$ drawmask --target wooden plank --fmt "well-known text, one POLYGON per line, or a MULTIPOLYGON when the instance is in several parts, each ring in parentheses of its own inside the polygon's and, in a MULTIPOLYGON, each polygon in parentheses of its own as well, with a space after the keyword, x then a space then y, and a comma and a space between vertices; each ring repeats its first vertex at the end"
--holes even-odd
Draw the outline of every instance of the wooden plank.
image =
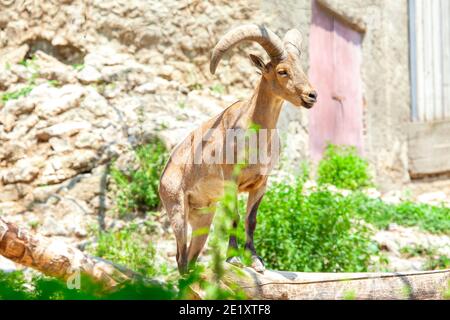
POLYGON ((450 116, 450 1, 446 0, 441 0, 441 12, 442 34, 442 46, 443 54, 442 52, 443 68, 442 66, 443 74, 443 113, 443 117, 448 119, 450 116))
POLYGON ((443 119, 442 89, 442 54, 442 41, 441 37, 442 33, 441 26, 441 17, 440 13, 441 7, 441 0, 430 1, 432 16, 432 51, 433 81, 433 90, 434 96, 433 113, 432 120, 436 120, 443 119))
POLYGON ((424 15, 423 19, 424 31, 423 47, 424 55, 424 83, 425 93, 424 106, 423 104, 425 118, 422 120, 428 121, 434 118, 433 112, 434 100, 434 88, 433 65, 433 15, 431 3, 433 1, 423 1, 423 11, 424 15))
POLYGON ((425 101, 425 80, 424 82, 425 74, 424 51, 423 46, 424 40, 423 7, 423 0, 414 0, 416 7, 415 13, 416 15, 413 19, 415 20, 416 38, 416 56, 417 84, 417 119, 415 120, 424 121, 425 119, 425 107, 424 109, 425 101))
POLYGON ((450 172, 450 120, 439 121, 420 123, 412 123, 409 125, 408 134, 409 138, 408 145, 410 164, 410 174, 413 176, 450 172))
POLYGON ((408 3, 409 25, 410 51, 410 72, 411 94, 411 120, 415 122, 418 118, 417 101, 418 88, 417 85, 417 41, 416 18, 416 0, 409 0, 408 3))

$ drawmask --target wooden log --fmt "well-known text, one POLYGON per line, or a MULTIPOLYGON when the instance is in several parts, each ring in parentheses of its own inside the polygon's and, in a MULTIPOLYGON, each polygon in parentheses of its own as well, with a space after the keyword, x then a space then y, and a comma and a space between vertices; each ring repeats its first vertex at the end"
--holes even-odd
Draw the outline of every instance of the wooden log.
POLYGON ((309 273, 278 271, 267 271, 262 275, 246 267, 243 271, 234 267, 228 267, 224 281, 226 285, 237 284, 244 290, 250 299, 264 299, 279 300, 283 299, 306 300, 336 300, 347 299, 370 300, 383 300, 412 299, 419 300, 448 298, 450 287, 450 270, 444 270, 417 272, 391 273, 309 273))
MULTIPOLYGON (((449 294, 450 286, 450 270, 400 273, 306 273, 279 271, 267 271, 263 274, 256 273, 253 269, 247 268, 242 269, 226 264, 224 277, 221 282, 229 288, 238 288, 243 289, 249 299, 293 299, 297 300, 320 299, 442 299, 449 294)), ((104 286, 105 290, 112 290, 124 282, 139 280, 150 281, 131 271, 107 261, 92 257, 60 241, 37 235, 33 235, 29 230, 22 229, 0 217, 0 255, 22 265, 36 269, 46 275, 66 280, 78 275, 83 275, 104 286)), ((193 288, 193 299, 201 298, 203 294, 193 288)), ((205 278, 214 279, 214 275, 208 273, 205 278)))
POLYGON ((93 281, 103 286, 104 290, 111 290, 118 285, 128 281, 140 279, 139 275, 113 263, 99 258, 89 256, 76 248, 70 246, 59 240, 52 240, 49 238, 33 234, 28 230, 20 228, 13 224, 6 221, 0 216, 0 255, 1 255, 21 265, 35 269, 48 276, 55 277, 67 281, 77 280, 74 277, 86 276, 93 281))

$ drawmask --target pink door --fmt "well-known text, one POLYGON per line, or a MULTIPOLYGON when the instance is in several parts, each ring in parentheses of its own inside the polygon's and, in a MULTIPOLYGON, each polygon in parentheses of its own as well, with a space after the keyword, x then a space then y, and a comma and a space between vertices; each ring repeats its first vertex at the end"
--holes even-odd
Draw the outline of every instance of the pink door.
POLYGON ((314 160, 319 160, 327 144, 350 145, 356 146, 361 154, 362 148, 362 133, 363 129, 362 118, 363 108, 362 85, 360 73, 362 35, 342 23, 326 12, 313 0, 313 18, 310 35, 310 66, 309 77, 312 84, 318 92, 318 103, 309 113, 309 130, 311 154, 314 160))

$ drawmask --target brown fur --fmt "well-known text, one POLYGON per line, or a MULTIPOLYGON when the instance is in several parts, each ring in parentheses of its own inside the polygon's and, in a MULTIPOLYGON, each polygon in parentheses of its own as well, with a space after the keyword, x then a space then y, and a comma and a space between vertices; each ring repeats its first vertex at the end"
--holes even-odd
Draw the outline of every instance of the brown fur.
MULTIPOLYGON (((262 74, 261 78, 250 100, 235 103, 218 115, 206 122, 184 139, 174 150, 161 177, 159 192, 161 199, 170 219, 177 241, 177 261, 180 272, 185 272, 189 263, 194 263, 204 246, 207 239, 207 233, 193 234, 187 247, 187 229, 189 224, 193 231, 209 229, 213 219, 216 204, 223 194, 225 181, 234 181, 237 185, 239 192, 247 192, 249 196, 247 205, 246 228, 247 239, 246 248, 250 250, 254 259, 254 266, 256 270, 262 272, 264 267, 254 248, 253 241, 253 233, 255 228, 257 207, 265 192, 268 174, 278 155, 270 155, 271 163, 267 166, 252 164, 244 168, 237 177, 233 177, 233 164, 193 164, 194 155, 201 143, 204 150, 208 150, 214 141, 208 141, 195 144, 194 138, 196 134, 204 137, 208 129, 218 130, 220 139, 225 140, 226 129, 247 129, 256 124, 260 128, 275 129, 281 109, 283 101, 287 100, 296 106, 312 107, 316 100, 317 95, 313 90, 301 66, 299 53, 291 49, 282 61, 276 62, 272 61, 265 65, 259 57, 250 55, 252 61, 262 74), (181 163, 174 159, 183 159, 181 163)), ((207 151, 203 159, 208 161, 215 157, 215 153, 207 151)), ((271 145, 273 139, 278 137, 268 138, 267 146, 271 145)), ((235 239, 229 242, 235 245, 235 239)))

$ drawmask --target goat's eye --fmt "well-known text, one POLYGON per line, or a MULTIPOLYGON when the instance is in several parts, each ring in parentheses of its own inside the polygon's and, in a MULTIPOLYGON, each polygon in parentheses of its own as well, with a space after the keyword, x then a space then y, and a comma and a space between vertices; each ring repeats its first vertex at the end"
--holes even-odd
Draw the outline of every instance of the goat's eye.
POLYGON ((284 70, 279 70, 277 71, 278 75, 280 75, 282 77, 286 77, 288 76, 288 72, 287 71, 283 69, 284 70))

